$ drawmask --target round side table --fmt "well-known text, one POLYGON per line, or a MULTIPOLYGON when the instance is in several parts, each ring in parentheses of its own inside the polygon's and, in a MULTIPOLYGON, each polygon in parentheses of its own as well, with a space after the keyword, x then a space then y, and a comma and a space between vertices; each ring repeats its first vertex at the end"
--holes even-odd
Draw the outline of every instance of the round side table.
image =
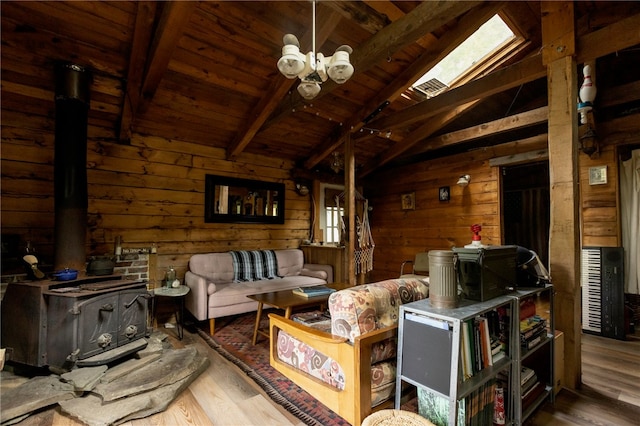
POLYGON ((153 295, 152 304, 152 320, 155 321, 156 307, 157 299, 162 298, 172 298, 175 306, 177 303, 179 309, 175 311, 176 317, 176 327, 179 341, 183 339, 183 325, 182 325, 184 314, 184 302, 185 296, 189 293, 190 289, 187 285, 181 285, 178 287, 162 287, 156 288, 151 291, 153 295))

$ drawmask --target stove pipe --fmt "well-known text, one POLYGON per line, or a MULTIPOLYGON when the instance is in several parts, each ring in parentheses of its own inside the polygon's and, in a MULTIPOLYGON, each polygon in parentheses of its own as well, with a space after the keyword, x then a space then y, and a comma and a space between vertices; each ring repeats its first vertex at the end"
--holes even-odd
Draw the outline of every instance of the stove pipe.
POLYGON ((59 64, 56 68, 55 107, 55 147, 54 170, 55 227, 54 264, 55 269, 71 268, 80 271, 85 271, 88 197, 87 182, 87 121, 89 105, 89 89, 91 76, 83 67, 73 64, 59 64))

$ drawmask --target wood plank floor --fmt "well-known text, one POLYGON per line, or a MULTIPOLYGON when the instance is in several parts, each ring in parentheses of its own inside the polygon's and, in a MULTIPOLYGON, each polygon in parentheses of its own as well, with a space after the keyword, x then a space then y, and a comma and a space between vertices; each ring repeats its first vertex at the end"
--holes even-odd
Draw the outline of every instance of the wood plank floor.
MULTIPOLYGON (((584 334, 582 339, 583 385, 579 391, 561 390, 554 404, 545 404, 527 421, 526 425, 640 425, 640 332, 634 339, 623 342, 584 334)), ((184 341, 171 340, 175 347, 193 346, 211 358, 211 366, 200 376, 163 412, 146 418, 124 423, 128 426, 190 426, 262 425, 297 426, 304 424, 274 402, 249 378, 236 367, 216 353, 196 334, 185 330, 184 341)), ((19 424, 23 426, 78 426, 82 424, 63 415, 58 407, 31 416, 19 424)), ((168 330, 167 334, 173 336, 174 330, 168 330)))

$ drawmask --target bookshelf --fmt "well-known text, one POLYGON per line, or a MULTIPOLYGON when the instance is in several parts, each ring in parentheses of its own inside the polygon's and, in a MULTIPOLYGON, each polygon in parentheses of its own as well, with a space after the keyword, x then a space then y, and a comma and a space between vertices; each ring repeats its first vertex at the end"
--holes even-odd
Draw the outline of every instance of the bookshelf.
POLYGON ((520 322, 519 326, 520 344, 515 346, 513 361, 513 370, 512 395, 514 406, 514 424, 519 425, 523 424, 540 405, 547 400, 554 401, 553 385, 554 381, 554 338, 553 297, 553 285, 548 285, 544 287, 528 289, 518 289, 510 294, 517 300, 515 304, 520 322), (539 308, 536 302, 537 298, 548 298, 549 304, 549 312, 531 311, 539 308), (527 381, 522 372, 533 373, 533 378, 527 381), (540 316, 544 320, 544 324, 536 332, 540 316))
MULTIPOLYGON (((463 300, 458 307, 450 309, 433 308, 428 299, 401 305, 398 340, 398 368, 395 406, 399 410, 403 382, 417 386, 420 400, 428 401, 429 406, 419 404, 420 415, 424 415, 423 410, 429 411, 428 418, 435 424, 461 425, 473 423, 486 424, 488 419, 493 419, 493 398, 499 374, 504 374, 508 384, 512 381, 513 343, 519 337, 514 315, 504 315, 516 309, 515 298, 508 296, 501 296, 482 302, 463 300), (489 363, 486 353, 491 354, 491 347, 482 336, 482 330, 493 329, 496 336, 501 332, 495 327, 500 327, 504 342, 501 350, 505 356, 489 363), (436 414, 431 406, 437 406, 441 409, 436 414), (487 359, 484 363, 479 363, 478 358, 487 359), (494 322, 489 326, 488 319, 494 322), (473 365, 468 366, 470 358, 473 365)), ((511 424, 513 419, 512 407, 505 406, 506 424, 511 424)))
MULTIPOLYGON (((419 409, 420 413, 436 424, 460 425, 493 423, 494 397, 496 389, 501 389, 504 397, 504 425, 521 425, 547 399, 553 401, 553 329, 553 287, 549 285, 540 288, 524 289, 520 288, 505 295, 481 302, 463 300, 458 307, 451 309, 432 308, 429 298, 400 306, 398 338, 398 365, 397 369, 395 407, 399 409, 401 402, 401 390, 406 383, 417 387, 419 401, 427 401, 419 409), (469 354, 479 349, 470 338, 471 324, 489 323, 490 336, 502 341, 501 350, 502 354, 476 367, 469 366, 469 354), (537 325, 538 329, 523 329, 527 337, 521 338, 521 305, 523 318, 528 320, 536 315, 547 313, 532 312, 530 302, 541 296, 549 298, 549 310, 543 325, 537 325), (533 382, 524 380, 523 372, 529 376, 533 370, 533 382)), ((470 360, 477 363, 477 358, 472 355, 470 360)), ((491 338, 488 344, 491 352, 491 338)), ((540 319, 532 318, 532 323, 540 319)))

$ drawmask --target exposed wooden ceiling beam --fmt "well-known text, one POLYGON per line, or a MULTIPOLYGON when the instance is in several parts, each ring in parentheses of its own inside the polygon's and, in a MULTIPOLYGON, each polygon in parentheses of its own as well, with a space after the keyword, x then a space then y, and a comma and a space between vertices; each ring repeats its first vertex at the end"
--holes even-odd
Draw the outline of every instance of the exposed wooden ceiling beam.
POLYGON ((135 23, 132 46, 130 54, 126 88, 126 92, 123 101, 118 133, 118 139, 120 142, 129 141, 131 137, 131 126, 135 118, 140 100, 140 90, 147 57, 147 52, 152 36, 153 24, 157 6, 157 2, 147 1, 140 1, 137 5, 136 19, 135 23))
POLYGON ((500 119, 445 134, 423 141, 420 147, 416 146, 408 155, 416 155, 442 148, 487 137, 546 122, 548 118, 548 107, 544 106, 533 110, 518 114, 513 115, 500 119))
POLYGON ((437 131, 480 103, 480 100, 475 100, 440 113, 429 120, 412 132, 403 140, 381 154, 372 160, 359 171, 359 177, 364 177, 373 172, 378 168, 409 150, 416 144, 437 131))
POLYGON ((473 81, 415 105, 407 108, 392 115, 374 121, 376 127, 380 129, 386 129, 405 126, 416 122, 425 120, 439 113, 471 101, 489 96, 537 79, 546 76, 546 68, 542 64, 541 55, 535 55, 508 67, 496 71, 482 78, 473 81))
POLYGON ((144 113, 148 108, 152 100, 170 61, 171 57, 180 37, 181 37, 193 11, 199 3, 195 1, 175 1, 173 2, 164 2, 163 9, 155 34, 147 61, 147 69, 142 84, 141 94, 142 98, 139 106, 138 113, 144 113))
MULTIPOLYGON (((277 77, 273 80, 270 88, 252 110, 247 120, 248 124, 245 128, 241 129, 234 140, 227 149, 227 159, 233 159, 243 151, 280 103, 285 96, 292 88, 297 83, 297 79, 293 80, 284 77, 278 73, 277 77)), ((338 13, 332 11, 328 11, 319 15, 319 20, 320 24, 316 34, 316 42, 321 45, 326 41, 333 32, 340 21, 340 17, 338 13)), ((312 31, 308 30, 300 39, 301 45, 309 45, 312 41, 312 31)))
POLYGON ((500 2, 490 2, 471 11, 461 19, 457 25, 446 33, 390 84, 355 114, 336 132, 337 136, 326 141, 315 151, 305 163, 305 168, 313 168, 340 145, 347 134, 359 131, 368 121, 368 117, 389 103, 397 99, 406 89, 444 57, 492 16, 504 5, 500 2))
POLYGON ((375 34, 391 23, 389 18, 379 13, 374 9, 368 6, 366 2, 356 1, 323 1, 322 4, 331 8, 348 20, 356 24, 371 34, 375 34))
MULTIPOLYGON (((377 34, 358 46, 350 57, 356 73, 363 73, 382 61, 386 60, 397 51, 421 37, 437 29, 481 3, 473 1, 464 2, 423 2, 412 11, 396 21, 380 30, 377 34)), ((294 110, 300 107, 305 102, 297 92, 281 106, 265 124, 267 127, 287 116, 294 110)), ((324 83, 319 97, 325 96, 337 87, 337 83, 329 80, 324 83)))
POLYGON ((593 60, 611 53, 618 51, 640 44, 640 13, 619 21, 608 26, 580 37, 576 41, 576 62, 581 63, 586 61, 593 60))

